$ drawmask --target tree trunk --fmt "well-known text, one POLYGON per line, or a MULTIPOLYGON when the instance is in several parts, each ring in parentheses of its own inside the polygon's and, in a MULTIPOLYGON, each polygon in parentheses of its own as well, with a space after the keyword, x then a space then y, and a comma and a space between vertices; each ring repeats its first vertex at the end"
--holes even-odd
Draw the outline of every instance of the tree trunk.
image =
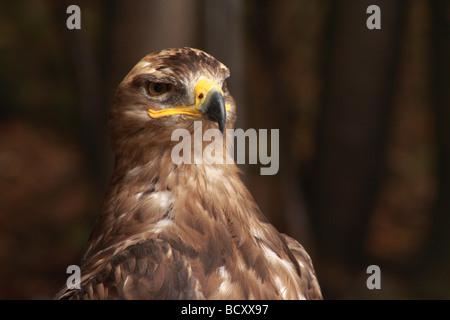
POLYGON ((334 286, 345 282, 332 277, 336 274, 339 264, 351 272, 364 272, 368 264, 365 258, 365 241, 368 223, 382 174, 388 122, 395 83, 395 70, 404 10, 402 1, 376 1, 381 9, 381 30, 369 30, 366 26, 366 19, 370 16, 365 12, 371 1, 351 0, 346 1, 335 1, 331 14, 330 35, 327 43, 329 56, 326 60, 324 98, 317 139, 317 155, 310 181, 310 204, 320 255, 327 259, 317 268, 323 284, 330 286, 323 288, 329 298, 333 298, 336 292, 345 289, 334 286))
POLYGON ((450 1, 432 1, 432 39, 433 43, 431 61, 433 73, 433 101, 436 117, 437 159, 437 168, 436 173, 438 184, 438 190, 434 218, 433 216, 429 240, 425 248, 425 252, 422 263, 418 265, 419 283, 419 290, 425 293, 426 298, 437 298, 449 299, 450 295, 448 289, 450 282, 450 195, 450 71, 450 44, 449 40, 450 26, 448 15, 450 11, 450 1))

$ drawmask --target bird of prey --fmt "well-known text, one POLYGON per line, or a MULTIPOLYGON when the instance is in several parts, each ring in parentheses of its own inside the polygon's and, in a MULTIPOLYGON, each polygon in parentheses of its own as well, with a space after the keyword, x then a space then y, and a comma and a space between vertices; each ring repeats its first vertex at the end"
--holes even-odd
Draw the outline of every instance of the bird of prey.
MULTIPOLYGON (((188 134, 194 135, 195 122, 201 122, 203 132, 209 129, 220 130, 225 141, 227 129, 233 128, 236 117, 236 105, 225 83, 230 74, 227 67, 207 53, 196 49, 184 47, 152 53, 143 58, 122 81, 117 90, 110 113, 111 142, 115 157, 113 176, 99 215, 96 221, 81 262, 80 289, 64 287, 57 295, 57 299, 322 299, 321 292, 310 257, 297 241, 277 231, 264 216, 240 178, 237 166, 233 163, 175 163, 171 157, 172 150, 179 141, 172 141, 171 136, 175 129, 185 129, 188 134)), ((223 146, 222 157, 229 157, 229 142, 223 146)))

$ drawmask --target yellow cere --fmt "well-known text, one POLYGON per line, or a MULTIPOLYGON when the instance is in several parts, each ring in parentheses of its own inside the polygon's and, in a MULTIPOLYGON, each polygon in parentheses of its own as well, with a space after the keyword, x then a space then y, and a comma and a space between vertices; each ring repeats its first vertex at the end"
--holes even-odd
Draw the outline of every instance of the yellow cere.
MULTIPOLYGON (((200 116, 202 113, 198 110, 201 106, 209 91, 214 90, 220 91, 223 96, 223 92, 219 86, 213 81, 205 79, 202 79, 197 82, 194 91, 196 99, 196 104, 191 106, 179 106, 172 108, 165 109, 159 110, 148 109, 148 113, 151 118, 160 118, 172 115, 183 115, 200 116)), ((226 111, 230 111, 230 105, 226 103, 226 111)))

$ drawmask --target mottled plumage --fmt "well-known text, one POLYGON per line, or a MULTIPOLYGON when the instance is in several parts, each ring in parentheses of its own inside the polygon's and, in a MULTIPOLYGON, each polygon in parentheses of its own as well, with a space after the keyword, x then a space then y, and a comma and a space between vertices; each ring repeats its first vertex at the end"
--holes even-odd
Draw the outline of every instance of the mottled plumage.
MULTIPOLYGON (((187 129, 192 135, 195 121, 202 120, 202 130, 219 127, 222 120, 226 128, 233 128, 236 116, 236 106, 224 83, 230 72, 223 64, 204 52, 189 48, 167 49, 148 55, 137 64, 118 87, 111 112, 110 125, 115 164, 112 180, 100 213, 90 237, 81 265, 81 289, 63 289, 56 298, 65 299, 321 299, 321 293, 310 258, 298 242, 278 232, 263 215, 239 176, 239 171, 235 164, 175 164, 171 158, 171 150, 180 141, 171 141, 172 131, 177 128, 187 129), (199 91, 198 82, 205 78, 220 95, 209 96, 209 91, 199 91), (193 106, 192 115, 178 114, 179 106, 193 106), (152 119, 151 112, 163 112, 164 116, 152 119), (168 92, 152 94, 152 88, 158 91, 162 88, 168 92)), ((230 157, 227 151, 225 145, 222 157, 230 157)))

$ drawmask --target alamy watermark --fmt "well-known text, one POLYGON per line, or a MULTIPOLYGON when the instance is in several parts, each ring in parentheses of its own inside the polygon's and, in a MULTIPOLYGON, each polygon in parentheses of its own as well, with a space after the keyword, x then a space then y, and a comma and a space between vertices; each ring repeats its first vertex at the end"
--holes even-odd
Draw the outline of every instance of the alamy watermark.
POLYGON ((72 274, 67 278, 66 282, 66 285, 68 289, 80 289, 81 287, 81 271, 79 266, 77 265, 71 265, 67 267, 66 272, 68 274, 72 274))
MULTIPOLYGON (((81 10, 79 6, 75 5, 71 5, 66 8, 66 13, 71 15, 66 19, 66 25, 69 30, 77 30, 81 29, 81 10)), ((371 15, 366 19, 366 25, 369 30, 377 30, 381 29, 381 10, 379 6, 375 5, 369 5, 366 10, 366 13, 371 15)))
MULTIPOLYGON (((377 289, 381 289, 381 270, 379 266, 375 265, 371 265, 366 268, 366 273, 371 275, 366 279, 366 287, 370 290, 377 289)), ((67 267, 66 273, 71 275, 66 279, 66 287, 69 289, 81 289, 81 271, 79 265, 71 265, 67 267)))
POLYGON ((368 265, 366 272, 367 274, 371 274, 367 279, 366 284, 367 288, 371 290, 376 289, 381 289, 381 270, 379 266, 375 265, 370 265, 369 267, 368 265))
POLYGON ((258 162, 266 166, 260 168, 260 175, 273 175, 277 173, 279 169, 279 129, 270 129, 270 155, 269 152, 269 135, 267 129, 248 129, 245 131, 242 129, 226 129, 223 134, 217 129, 207 129, 203 134, 202 125, 202 121, 194 121, 194 132, 192 136, 187 129, 175 129, 171 136, 171 141, 178 141, 171 151, 171 158, 173 163, 178 164, 230 164, 235 163, 244 165, 248 154, 248 164, 257 164, 258 162), (224 143, 231 146, 231 150, 228 150, 229 156, 224 155, 224 143), (204 149, 203 142, 209 142, 204 149), (227 140, 232 138, 232 142, 227 140))

